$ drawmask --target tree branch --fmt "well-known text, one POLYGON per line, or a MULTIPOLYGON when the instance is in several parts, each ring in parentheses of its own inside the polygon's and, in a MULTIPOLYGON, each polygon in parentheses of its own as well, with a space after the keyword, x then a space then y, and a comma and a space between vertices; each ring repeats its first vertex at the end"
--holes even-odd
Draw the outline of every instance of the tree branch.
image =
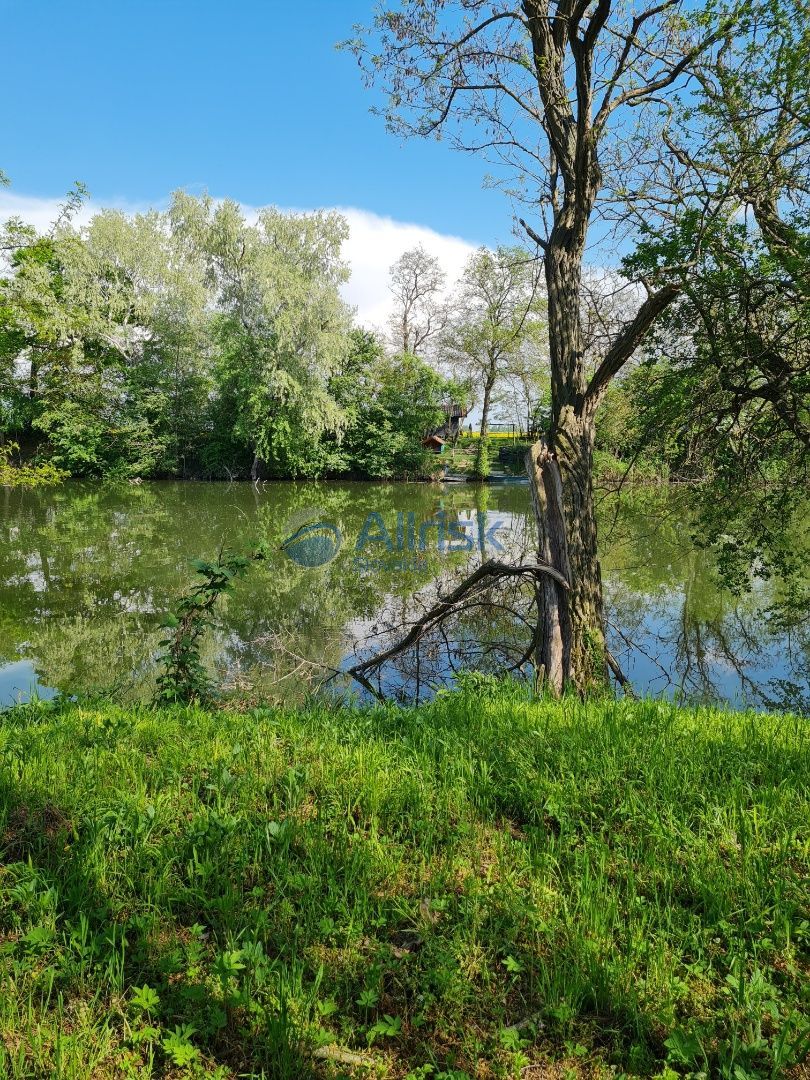
POLYGON ((354 679, 376 696, 380 696, 368 679, 369 674, 379 670, 386 662, 417 644, 426 633, 439 624, 448 616, 460 608, 472 593, 491 580, 512 577, 529 577, 538 580, 544 576, 550 577, 566 590, 570 588, 565 576, 546 562, 516 565, 501 563, 495 560, 487 560, 478 567, 450 593, 435 604, 422 616, 414 622, 408 632, 391 647, 347 669, 344 673, 354 679))
POLYGON ((590 381, 585 394, 585 401, 595 407, 610 381, 634 353, 657 318, 675 299, 681 290, 681 285, 673 283, 664 286, 657 292, 647 297, 633 319, 625 325, 614 340, 590 381))
POLYGON ((519 218, 519 222, 530 238, 534 242, 544 251, 546 251, 548 247, 547 241, 543 240, 539 235, 523 218, 519 218))

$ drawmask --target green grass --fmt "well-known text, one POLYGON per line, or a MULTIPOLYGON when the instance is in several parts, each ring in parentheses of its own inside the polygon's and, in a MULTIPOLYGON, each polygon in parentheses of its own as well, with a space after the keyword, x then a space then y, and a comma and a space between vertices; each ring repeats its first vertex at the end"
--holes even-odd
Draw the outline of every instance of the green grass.
POLYGON ((107 706, 22 707, 0 718, 0 1075, 7 1077, 432 1077, 726 1076, 735 1079, 789 1075, 808 1042, 808 728, 799 718, 682 709, 654 702, 530 702, 518 691, 482 687, 444 696, 422 709, 262 711, 251 714, 133 711, 107 706))
POLYGON ((594 451, 593 461, 594 473, 597 479, 603 481, 623 481, 627 480, 638 483, 650 483, 666 481, 669 476, 669 471, 665 464, 654 460, 644 455, 640 455, 631 461, 625 461, 606 450, 598 450, 594 451))

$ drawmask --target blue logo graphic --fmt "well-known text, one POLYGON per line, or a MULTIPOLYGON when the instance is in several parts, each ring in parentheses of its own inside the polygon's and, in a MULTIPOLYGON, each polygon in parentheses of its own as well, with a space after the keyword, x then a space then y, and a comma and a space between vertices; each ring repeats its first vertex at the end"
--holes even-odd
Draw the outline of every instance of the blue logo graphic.
MULTIPOLYGON (((441 554, 469 552, 477 548, 483 556, 487 551, 503 552, 504 548, 496 534, 505 526, 502 520, 489 521, 486 511, 477 511, 466 521, 449 516, 444 510, 439 510, 429 519, 417 523, 415 512, 398 511, 390 529, 386 524, 381 513, 374 511, 368 513, 355 543, 353 564, 357 569, 404 570, 427 569, 426 551, 433 550, 441 554)), ((343 538, 339 527, 324 519, 323 509, 310 507, 293 515, 287 520, 284 530, 289 536, 281 545, 281 550, 298 565, 309 568, 319 568, 333 560, 340 550, 343 538)))
POLYGON ((323 566, 334 558, 340 549, 342 538, 339 528, 330 523, 318 521, 300 527, 282 543, 281 548, 292 560, 304 567, 313 568, 323 566))

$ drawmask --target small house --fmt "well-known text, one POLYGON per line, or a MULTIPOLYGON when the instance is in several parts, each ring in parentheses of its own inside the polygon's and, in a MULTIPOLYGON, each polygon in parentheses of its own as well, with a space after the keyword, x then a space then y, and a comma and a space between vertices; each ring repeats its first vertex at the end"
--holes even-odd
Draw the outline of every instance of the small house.
POLYGON ((445 441, 439 434, 431 433, 422 440, 422 446, 436 453, 442 453, 445 446, 445 441))

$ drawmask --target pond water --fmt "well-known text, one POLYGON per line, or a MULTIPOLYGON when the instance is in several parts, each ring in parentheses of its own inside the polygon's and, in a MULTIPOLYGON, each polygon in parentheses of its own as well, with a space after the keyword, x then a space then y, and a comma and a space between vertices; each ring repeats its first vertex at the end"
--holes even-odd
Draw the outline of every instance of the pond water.
MULTIPOLYGON (((147 699, 153 691, 161 621, 194 577, 189 560, 214 558, 221 549, 245 551, 264 539, 269 553, 222 603, 204 645, 205 660, 228 691, 248 701, 262 697, 288 700, 342 667, 378 633, 407 622, 419 601, 485 557, 531 550, 534 532, 527 485, 518 483, 493 486, 378 484, 237 484, 157 483, 117 488, 69 482, 55 489, 0 492, 0 706, 38 694, 101 692, 126 700, 147 699)), ((639 693, 796 709, 806 707, 810 682, 810 630, 781 619, 784 596, 778 580, 756 581, 751 592, 737 598, 718 585, 711 556, 691 543, 688 491, 636 490, 619 503, 609 496, 600 504, 602 559, 612 649, 639 693)), ((497 614, 484 603, 471 612, 448 647, 502 633, 519 639, 523 625, 508 604, 497 614)), ((424 682, 449 674, 434 645, 424 682)), ((394 687, 405 688, 407 671, 391 674, 394 687)))

